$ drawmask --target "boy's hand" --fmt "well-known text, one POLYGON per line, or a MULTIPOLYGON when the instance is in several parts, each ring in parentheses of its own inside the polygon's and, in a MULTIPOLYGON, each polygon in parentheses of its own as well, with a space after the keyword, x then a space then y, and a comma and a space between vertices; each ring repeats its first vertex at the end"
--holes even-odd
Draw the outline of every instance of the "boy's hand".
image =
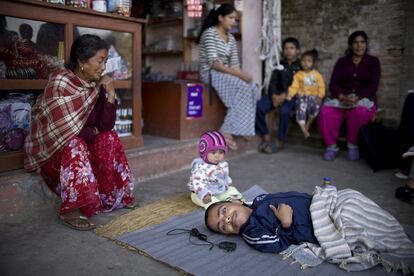
POLYGON ((289 205, 282 203, 277 205, 277 209, 275 206, 271 205, 268 206, 272 209, 272 210, 274 214, 281 222, 283 228, 287 228, 291 226, 292 222, 293 214, 293 210, 289 205))
POLYGON ((271 96, 273 107, 277 108, 279 106, 285 101, 286 97, 286 93, 282 93, 278 95, 276 94, 272 94, 271 96))
POLYGON ((211 194, 206 194, 208 195, 205 195, 203 199, 203 203, 206 204, 210 202, 211 202, 211 194))

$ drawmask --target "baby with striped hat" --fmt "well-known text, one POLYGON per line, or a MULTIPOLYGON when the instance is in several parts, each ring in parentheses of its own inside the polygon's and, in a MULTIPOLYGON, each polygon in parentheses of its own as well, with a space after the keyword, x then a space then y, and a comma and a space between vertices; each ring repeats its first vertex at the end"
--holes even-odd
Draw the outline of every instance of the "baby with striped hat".
POLYGON ((194 203, 204 208, 208 208, 213 203, 220 201, 243 201, 243 198, 241 194, 232 184, 232 180, 229 175, 229 166, 225 159, 225 155, 227 151, 227 144, 223 135, 218 131, 209 131, 200 136, 199 147, 199 157, 193 160, 191 167, 191 174, 190 179, 187 185, 191 192, 191 198, 194 203))

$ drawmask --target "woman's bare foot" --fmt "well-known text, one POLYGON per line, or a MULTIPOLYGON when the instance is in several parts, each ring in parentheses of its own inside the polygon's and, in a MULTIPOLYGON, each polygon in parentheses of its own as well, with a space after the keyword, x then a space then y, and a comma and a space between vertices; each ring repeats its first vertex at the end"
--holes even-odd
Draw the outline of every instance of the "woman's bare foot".
POLYGON ((61 223, 69 227, 70 228, 81 231, 88 231, 96 228, 96 225, 89 220, 86 216, 81 215, 79 211, 77 210, 63 215, 59 215, 59 219, 61 223))
POLYGON ((232 135, 233 134, 227 133, 223 133, 224 138, 225 136, 226 142, 228 146, 231 150, 237 150, 237 144, 232 135))

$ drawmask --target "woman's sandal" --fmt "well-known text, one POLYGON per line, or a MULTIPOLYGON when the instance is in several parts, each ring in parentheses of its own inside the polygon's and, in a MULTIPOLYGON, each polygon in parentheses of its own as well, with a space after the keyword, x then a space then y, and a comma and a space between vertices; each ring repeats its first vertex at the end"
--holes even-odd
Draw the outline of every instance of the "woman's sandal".
POLYGON ((92 230, 96 228, 96 225, 90 221, 87 217, 80 215, 79 216, 69 217, 59 216, 59 221, 64 225, 70 228, 80 231, 88 231, 92 230), (86 226, 81 226, 81 225, 85 225, 86 226))
POLYGON ((126 205, 123 207, 125 209, 134 210, 140 207, 139 203, 135 202, 134 203, 126 205))
POLYGON ((272 154, 277 152, 277 145, 275 143, 269 142, 263 142, 259 147, 260 152, 268 154, 272 154))

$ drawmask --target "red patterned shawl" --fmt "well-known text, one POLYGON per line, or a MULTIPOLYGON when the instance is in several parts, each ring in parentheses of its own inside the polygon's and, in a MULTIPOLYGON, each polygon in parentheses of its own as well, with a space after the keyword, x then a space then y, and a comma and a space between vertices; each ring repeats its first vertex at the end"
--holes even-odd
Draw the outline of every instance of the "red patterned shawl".
POLYGON ((78 134, 82 129, 88 117, 96 102, 99 92, 94 83, 88 83, 79 78, 71 71, 67 69, 62 69, 53 74, 50 78, 44 91, 37 99, 36 103, 33 107, 32 112, 31 130, 25 141, 25 155, 24 166, 27 171, 33 171, 45 164, 48 160, 72 138, 78 134))

